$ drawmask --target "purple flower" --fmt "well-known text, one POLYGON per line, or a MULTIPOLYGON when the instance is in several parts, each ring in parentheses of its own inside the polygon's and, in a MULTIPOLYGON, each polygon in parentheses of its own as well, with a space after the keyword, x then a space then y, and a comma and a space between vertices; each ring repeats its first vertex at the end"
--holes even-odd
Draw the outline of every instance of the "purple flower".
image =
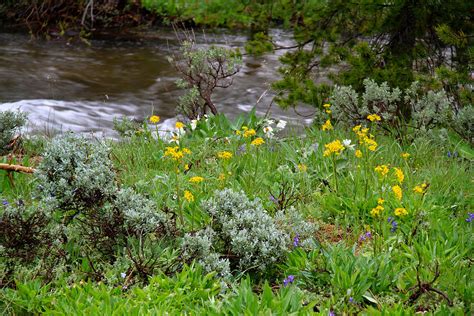
POLYGON ((468 219, 467 217, 466 222, 471 223, 474 218, 474 213, 468 213, 468 219))
POLYGON ((237 154, 240 155, 241 155, 246 152, 246 144, 244 144, 240 146, 237 150, 237 154))
POLYGON ((2 200, 2 205, 6 206, 7 205, 10 203, 5 199, 2 200))
POLYGON ((271 193, 269 196, 269 200, 274 203, 277 204, 278 201, 277 200, 271 193))
POLYGON ((331 310, 330 310, 328 315, 331 316, 335 316, 335 313, 331 310))
POLYGON ((293 240, 293 245, 294 247, 298 247, 299 243, 299 234, 296 234, 296 235, 293 240))
POLYGON ((362 234, 359 238, 359 242, 362 242, 367 240, 371 238, 372 236, 371 232, 369 231, 365 232, 367 233, 362 234))
POLYGON ((283 280, 283 281, 284 286, 288 286, 287 285, 294 282, 294 277, 293 275, 289 275, 288 277, 283 280))
POLYGON ((451 153, 449 150, 447 153, 447 157, 450 158, 451 158, 451 153))
POLYGON ((393 219, 392 217, 388 217, 387 222, 390 223, 394 220, 393 219))
POLYGON ((353 297, 349 297, 349 301, 350 303, 354 303, 354 301, 353 297))
POLYGON ((393 222, 392 220, 391 226, 392 226, 390 231, 392 232, 392 233, 396 231, 398 226, 397 222, 394 220, 393 222))
POLYGON ((369 239, 373 236, 372 235, 370 231, 367 231, 365 235, 367 239, 369 239))

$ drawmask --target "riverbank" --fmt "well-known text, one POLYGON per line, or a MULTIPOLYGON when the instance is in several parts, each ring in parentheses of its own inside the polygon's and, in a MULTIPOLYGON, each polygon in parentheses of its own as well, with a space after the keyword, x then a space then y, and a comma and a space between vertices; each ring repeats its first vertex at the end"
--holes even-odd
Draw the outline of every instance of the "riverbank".
MULTIPOLYGON (((26 149, 22 161, 27 164, 28 153, 44 156, 32 165, 46 175, 52 163, 66 163, 71 156, 82 160, 82 149, 92 150, 86 164, 76 163, 67 169, 56 166, 54 170, 83 170, 75 176, 70 174, 72 188, 37 175, 14 174, 12 186, 5 172, 0 170, 2 181, 2 259, 0 267, 3 271, 0 310, 7 314, 22 312, 80 314, 180 313, 217 314, 267 313, 330 314, 431 312, 468 314, 472 312, 472 269, 469 255, 472 251, 472 158, 465 149, 470 147, 458 139, 442 138, 442 130, 419 136, 411 144, 402 146, 366 121, 374 140, 369 147, 358 141, 370 132, 338 126, 331 130, 307 129, 304 137, 281 137, 285 123, 264 121, 252 118, 232 122, 221 116, 187 124, 176 124, 174 143, 151 137, 154 131, 161 128, 159 119, 153 116, 143 129, 132 131, 119 142, 106 142, 108 150, 96 149, 93 144, 69 139, 56 150, 48 141, 41 150, 26 149), (29 216, 45 213, 47 224, 38 224, 29 234, 44 234, 28 257, 20 259, 22 251, 11 252, 9 247, 23 247, 7 237, 6 214, 15 214, 15 209, 22 210, 23 226, 29 216), (140 229, 148 228, 157 215, 167 218, 169 233, 159 230, 142 235, 142 241, 136 239, 134 229, 97 239, 105 230, 89 230, 89 219, 105 225, 107 211, 112 209, 126 217, 114 224, 117 229, 133 218, 138 224, 143 213, 147 215, 140 229), (93 200, 100 204, 84 204, 74 216, 57 199, 67 198, 67 192, 84 192, 111 171, 115 179, 100 187, 101 192, 118 189, 109 199, 97 194, 93 200), (44 200, 42 194, 61 185, 62 190, 44 200), (81 182, 82 173, 94 172, 94 181, 81 182), (217 220, 224 209, 229 217, 224 226, 217 220), (57 230, 66 218, 68 223, 60 235, 49 235, 57 230), (240 223, 233 235, 225 235, 234 223, 240 223), (112 254, 102 247, 117 242, 112 254), (283 238, 276 249, 272 241, 275 236, 283 238), (55 205, 53 218, 46 210, 55 205), (222 190, 242 191, 243 196, 222 190), (65 159, 55 161, 58 154, 65 159)), ((76 203, 82 201, 88 195, 76 195, 76 203)))

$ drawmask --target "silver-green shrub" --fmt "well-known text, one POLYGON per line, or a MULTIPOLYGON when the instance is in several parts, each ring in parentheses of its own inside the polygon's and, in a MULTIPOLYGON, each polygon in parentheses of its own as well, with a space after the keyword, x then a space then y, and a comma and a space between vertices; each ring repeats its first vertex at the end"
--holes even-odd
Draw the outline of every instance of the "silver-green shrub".
POLYGON ((26 114, 21 112, 7 111, 0 111, 0 154, 4 154, 10 150, 8 147, 9 143, 11 142, 15 135, 15 133, 18 133, 21 127, 25 125, 26 121, 26 114))
POLYGON ((38 191, 43 201, 52 209, 58 208, 67 211, 73 210, 78 211, 102 205, 106 201, 110 199, 117 189, 112 162, 109 158, 109 148, 102 143, 68 133, 54 139, 47 147, 43 155, 43 159, 36 170, 36 177, 38 181, 38 191))
POLYGON ((211 270, 220 267, 221 271, 226 271, 227 261, 231 269, 238 269, 239 271, 262 270, 283 258, 288 250, 289 235, 279 229, 273 220, 266 212, 258 198, 252 201, 242 192, 235 192, 229 189, 220 191, 216 191, 214 197, 202 203, 202 207, 210 216, 212 220, 209 226, 194 235, 187 234, 184 239, 184 253, 189 258, 195 258, 205 265, 206 270, 211 270))

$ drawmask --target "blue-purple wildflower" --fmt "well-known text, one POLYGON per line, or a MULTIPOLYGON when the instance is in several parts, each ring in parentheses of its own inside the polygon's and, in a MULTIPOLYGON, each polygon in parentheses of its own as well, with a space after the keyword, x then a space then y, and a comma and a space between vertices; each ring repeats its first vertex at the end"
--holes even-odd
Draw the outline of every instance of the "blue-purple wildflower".
POLYGON ((283 281, 284 286, 288 286, 287 285, 294 282, 294 277, 295 279, 294 275, 289 275, 288 277, 283 280, 283 281))
POLYGON ((370 231, 365 232, 367 233, 362 234, 359 238, 359 242, 362 242, 368 240, 372 237, 372 235, 370 231))
POLYGON ((349 303, 354 303, 354 301, 353 297, 349 297, 349 303))
POLYGON ((9 205, 9 202, 5 199, 2 200, 2 205, 6 206, 9 205))
POLYGON ((245 153, 246 151, 246 144, 244 144, 240 146, 237 150, 237 155, 241 155, 245 153))
POLYGON ((330 309, 328 316, 335 316, 335 313, 331 310, 330 309))
POLYGON ((394 218, 390 217, 388 219, 388 223, 391 224, 391 228, 390 230, 392 233, 396 231, 398 227, 398 223, 396 222, 394 218))
POLYGON ((471 222, 474 220, 474 213, 468 213, 468 219, 467 217, 466 222, 470 223, 471 222))
POLYGON ((298 247, 300 239, 299 241, 299 234, 296 234, 296 235, 293 240, 293 245, 294 247, 298 247))

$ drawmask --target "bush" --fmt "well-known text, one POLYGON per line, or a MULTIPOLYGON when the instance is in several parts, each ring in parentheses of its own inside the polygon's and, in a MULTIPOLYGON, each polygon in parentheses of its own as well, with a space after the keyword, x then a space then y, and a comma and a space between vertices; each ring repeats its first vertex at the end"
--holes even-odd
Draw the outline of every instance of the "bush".
POLYGON ((204 202, 202 206, 206 213, 211 216, 211 222, 209 226, 193 235, 187 234, 184 239, 185 258, 197 258, 205 267, 207 271, 214 270, 219 266, 221 275, 227 272, 227 266, 242 271, 257 269, 261 271, 283 258, 287 251, 287 244, 289 240, 289 236, 278 228, 271 217, 267 214, 259 200, 250 201, 243 192, 235 192, 229 189, 216 192, 214 197, 204 202))
POLYGON ((12 149, 11 142, 15 135, 15 133, 19 132, 20 128, 25 125, 26 121, 26 114, 20 112, 6 111, 2 111, 0 114, 0 154, 4 154, 8 152, 12 149))

